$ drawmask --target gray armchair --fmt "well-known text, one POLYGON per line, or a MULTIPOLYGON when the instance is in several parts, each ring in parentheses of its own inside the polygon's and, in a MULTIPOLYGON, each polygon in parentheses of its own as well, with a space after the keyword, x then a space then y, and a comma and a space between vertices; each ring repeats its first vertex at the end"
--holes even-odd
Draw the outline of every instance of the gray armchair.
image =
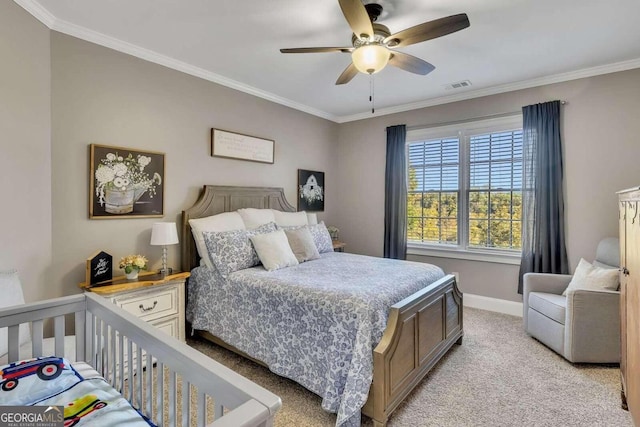
MULTIPOLYGON (((573 363, 620 363, 620 293, 616 291, 577 290, 568 292, 566 296, 561 295, 571 281, 572 275, 528 273, 523 277, 523 318, 525 331, 573 363)), ((599 243, 596 254, 596 259, 593 264, 600 267, 617 269, 619 265, 619 247, 617 238, 606 238, 599 243)))

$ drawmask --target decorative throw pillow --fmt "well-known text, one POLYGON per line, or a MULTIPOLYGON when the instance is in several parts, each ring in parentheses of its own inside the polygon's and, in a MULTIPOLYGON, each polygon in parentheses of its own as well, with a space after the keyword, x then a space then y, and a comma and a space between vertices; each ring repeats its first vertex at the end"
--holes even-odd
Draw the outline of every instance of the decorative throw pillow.
POLYGON ((201 262, 210 268, 213 268, 213 264, 209 256, 206 244, 204 238, 204 232, 220 232, 244 229, 246 228, 241 216, 236 212, 227 212, 207 217, 195 219, 190 219, 189 222, 196 245, 197 251, 201 258, 201 262))
POLYGON ((310 232, 313 237, 315 243, 319 253, 333 252, 333 245, 331 237, 323 220, 319 224, 313 225, 308 226, 310 232))
POLYGON ((269 271, 275 270, 299 264, 289 245, 287 237, 282 229, 271 233, 255 235, 250 238, 263 265, 269 271))
POLYGON ((592 290, 609 290, 614 291, 618 289, 619 281, 618 270, 598 267, 594 266, 583 259, 581 259, 568 286, 562 294, 566 296, 569 291, 581 289, 592 290))
POLYGON ((251 230, 237 230, 222 232, 204 232, 204 238, 209 255, 213 264, 223 278, 226 278, 230 273, 258 265, 260 261, 250 241, 250 237, 260 234, 272 232, 276 230, 276 223, 268 223, 251 230))
POLYGON ((303 228, 307 228, 310 232, 313 238, 313 240, 319 253, 332 252, 333 250, 333 245, 331 237, 323 221, 318 224, 303 226, 278 226, 278 229, 289 230, 297 230, 303 228))
MULTIPOLYGON (((4 308, 12 306, 24 304, 25 303, 20 280, 16 270, 11 270, 7 271, 0 271, 0 295, 3 295, 0 299, 0 308, 4 308)), ((31 341, 29 326, 28 324, 21 324, 19 328, 19 345, 21 346, 31 341)), ((0 357, 8 352, 8 328, 0 328, 0 357)))
POLYGON ((310 231, 309 232, 308 226, 293 230, 284 230, 292 251, 299 263, 319 258, 320 256, 310 231))

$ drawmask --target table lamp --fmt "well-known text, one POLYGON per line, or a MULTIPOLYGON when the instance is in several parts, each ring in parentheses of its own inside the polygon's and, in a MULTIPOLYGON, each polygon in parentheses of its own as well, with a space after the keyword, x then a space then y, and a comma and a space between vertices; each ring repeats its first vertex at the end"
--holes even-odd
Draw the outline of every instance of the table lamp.
POLYGON ((156 246, 163 246, 162 263, 162 268, 160 271, 161 274, 166 275, 170 272, 167 267, 167 245, 179 244, 176 225, 176 222, 159 222, 153 224, 150 244, 156 246))

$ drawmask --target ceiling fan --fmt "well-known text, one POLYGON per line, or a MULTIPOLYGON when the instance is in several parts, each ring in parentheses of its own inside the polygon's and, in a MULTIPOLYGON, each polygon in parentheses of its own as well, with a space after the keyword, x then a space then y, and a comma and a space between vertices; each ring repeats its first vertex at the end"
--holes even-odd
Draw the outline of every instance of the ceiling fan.
POLYGON ((306 53, 335 52, 352 53, 352 62, 343 72, 336 81, 336 85, 345 84, 352 80, 358 72, 369 74, 377 73, 388 64, 416 74, 425 75, 436 69, 433 65, 419 58, 400 52, 394 49, 436 38, 459 31, 470 26, 467 15, 463 13, 423 23, 396 33, 392 34, 387 27, 375 22, 382 12, 383 8, 380 4, 372 3, 365 5, 359 0, 338 0, 343 13, 353 32, 351 47, 319 47, 279 49, 283 53, 306 53))

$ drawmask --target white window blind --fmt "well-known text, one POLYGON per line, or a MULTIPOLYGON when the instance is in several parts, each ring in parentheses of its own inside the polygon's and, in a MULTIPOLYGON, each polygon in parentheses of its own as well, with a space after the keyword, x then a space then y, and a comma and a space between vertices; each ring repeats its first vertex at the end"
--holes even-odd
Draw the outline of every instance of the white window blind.
POLYGON ((521 116, 407 132, 408 176, 407 235, 409 243, 468 251, 479 250, 518 252, 521 247, 522 164, 522 141, 521 116))
POLYGON ((408 153, 409 161, 409 174, 408 239, 423 242, 428 242, 446 244, 458 244, 458 231, 457 227, 458 217, 459 182, 460 151, 458 138, 448 138, 410 144, 408 153))
POLYGON ((469 177, 469 246, 486 248, 521 249, 522 166, 522 130, 514 130, 470 136, 469 177))

